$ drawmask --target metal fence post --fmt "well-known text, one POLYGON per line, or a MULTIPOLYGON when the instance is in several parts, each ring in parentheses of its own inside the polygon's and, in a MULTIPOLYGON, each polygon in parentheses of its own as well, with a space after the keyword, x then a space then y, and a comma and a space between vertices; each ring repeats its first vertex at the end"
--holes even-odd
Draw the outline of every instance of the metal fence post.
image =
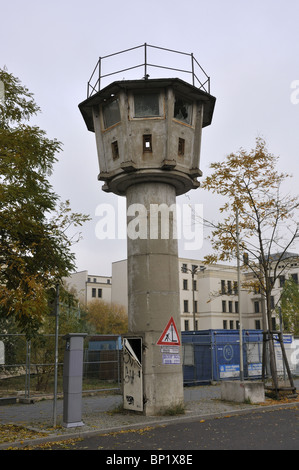
POLYGON ((30 369, 31 365, 30 363, 31 359, 30 354, 31 356, 31 340, 26 340, 26 365, 25 384, 25 398, 30 398, 30 369))
POLYGON ((58 341, 59 319, 59 284, 57 284, 56 289, 56 305, 55 314, 56 312, 55 321, 55 353, 54 374, 54 387, 53 408, 53 427, 56 427, 57 411, 57 382, 58 360, 58 341))

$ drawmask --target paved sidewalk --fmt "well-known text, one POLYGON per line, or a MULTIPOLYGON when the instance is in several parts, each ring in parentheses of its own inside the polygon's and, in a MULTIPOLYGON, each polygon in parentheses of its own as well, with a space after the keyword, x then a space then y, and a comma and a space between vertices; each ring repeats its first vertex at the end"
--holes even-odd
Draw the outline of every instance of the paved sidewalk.
MULTIPOLYGON (((175 421, 188 421, 194 419, 206 419, 241 413, 251 412, 262 407, 268 408, 273 405, 273 401, 260 405, 241 404, 221 401, 220 385, 208 385, 210 386, 184 387, 185 409, 185 414, 173 416, 145 416, 130 412, 126 413, 119 411, 122 403, 122 395, 100 395, 83 397, 82 419, 84 426, 69 428, 62 427, 63 405, 63 399, 57 400, 56 428, 53 428, 53 400, 47 400, 37 401, 32 404, 21 404, 5 405, 0 407, 0 425, 11 424, 17 425, 36 432, 36 436, 32 435, 35 445, 46 441, 61 440, 84 436, 97 433, 106 433, 135 428, 140 428, 165 424, 175 421), (38 435, 41 431, 44 435, 38 435)), ((0 443, 0 450, 12 446, 19 446, 16 440, 14 443, 0 443)), ((273 406, 282 406, 282 401, 273 406)), ((25 439, 24 445, 32 441, 25 439)))

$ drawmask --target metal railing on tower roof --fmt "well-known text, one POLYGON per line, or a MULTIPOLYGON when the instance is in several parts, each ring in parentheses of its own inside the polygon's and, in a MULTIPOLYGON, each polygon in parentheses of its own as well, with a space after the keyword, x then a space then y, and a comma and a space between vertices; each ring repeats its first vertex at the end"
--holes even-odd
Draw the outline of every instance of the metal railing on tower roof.
MULTIPOLYGON (((144 74, 142 78, 144 79, 149 78, 153 71, 153 69, 170 70, 189 75, 191 84, 208 93, 210 93, 210 78, 206 73, 194 56, 193 53, 187 53, 144 43, 140 45, 111 54, 99 58, 90 78, 87 85, 87 98, 100 91, 102 88, 103 81, 108 77, 141 68, 144 74), (159 53, 170 53, 179 54, 186 57, 189 63, 185 68, 179 68, 169 65, 153 63, 149 62, 149 51, 153 49, 159 53), (127 58, 132 51, 136 52, 137 49, 142 49, 143 51, 141 62, 136 65, 136 61, 130 67, 127 58), (106 60, 116 58, 117 55, 117 65, 119 67, 123 63, 125 67, 105 73, 104 66, 106 64, 106 60), (126 53, 125 62, 121 61, 126 53)), ((163 61, 166 61, 166 56, 163 56, 163 61)), ((157 56, 153 59, 158 60, 157 56)), ((135 56, 132 59, 137 60, 135 56)))

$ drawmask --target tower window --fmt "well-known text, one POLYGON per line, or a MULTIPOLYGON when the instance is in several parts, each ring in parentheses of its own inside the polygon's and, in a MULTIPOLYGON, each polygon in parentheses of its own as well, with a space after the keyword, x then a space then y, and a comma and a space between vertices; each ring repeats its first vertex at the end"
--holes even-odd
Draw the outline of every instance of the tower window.
POLYGON ((115 160, 119 158, 119 154, 118 143, 119 142, 115 141, 111 143, 112 150, 112 154, 113 160, 115 160))
POLYGON ((178 120, 187 124, 191 124, 192 120, 192 103, 191 103, 180 97, 176 97, 175 101, 174 110, 174 118, 178 120))
POLYGON ((113 125, 121 121, 119 106, 119 104, 118 100, 115 100, 111 102, 104 105, 102 109, 103 115, 104 124, 105 128, 111 127, 113 125))
POLYGON ((152 152, 152 135, 150 134, 147 134, 143 135, 143 152, 152 152))
POLYGON ((136 94, 134 97, 134 116, 138 118, 151 117, 160 116, 159 107, 159 93, 150 93, 148 94, 136 94))
POLYGON ((180 156, 184 156, 185 152, 185 139, 179 138, 178 145, 178 155, 180 156))

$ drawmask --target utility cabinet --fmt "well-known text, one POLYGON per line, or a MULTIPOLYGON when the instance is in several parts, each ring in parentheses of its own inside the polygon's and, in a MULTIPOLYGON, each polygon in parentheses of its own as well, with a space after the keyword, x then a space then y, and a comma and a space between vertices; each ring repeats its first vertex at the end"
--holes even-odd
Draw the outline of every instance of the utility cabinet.
POLYGON ((69 427, 83 426, 82 417, 82 388, 83 366, 83 350, 85 333, 71 333, 64 336, 63 337, 66 341, 64 356, 63 381, 63 426, 68 428, 69 427))
POLYGON ((123 396, 124 404, 123 402, 124 409, 138 411, 143 411, 143 385, 142 362, 142 337, 123 337, 123 396))

